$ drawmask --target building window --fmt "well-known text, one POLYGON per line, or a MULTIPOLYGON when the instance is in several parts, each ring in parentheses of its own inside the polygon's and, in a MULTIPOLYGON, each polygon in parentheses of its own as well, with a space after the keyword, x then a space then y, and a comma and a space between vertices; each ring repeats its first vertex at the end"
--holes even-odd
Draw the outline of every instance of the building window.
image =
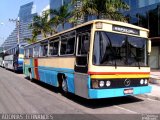
POLYGON ((149 5, 155 4, 156 2, 156 0, 149 0, 149 5))
POLYGON ((148 0, 139 0, 139 8, 144 7, 148 5, 148 0))

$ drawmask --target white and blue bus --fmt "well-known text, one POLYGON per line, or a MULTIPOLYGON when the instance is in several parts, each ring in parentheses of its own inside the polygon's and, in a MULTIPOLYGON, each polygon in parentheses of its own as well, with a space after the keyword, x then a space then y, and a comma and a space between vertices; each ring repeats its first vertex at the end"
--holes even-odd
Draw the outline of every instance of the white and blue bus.
POLYGON ((24 45, 25 47, 26 43, 21 44, 23 43, 19 44, 18 44, 11 48, 5 51, 4 60, 4 67, 7 69, 14 70, 16 72, 21 71, 23 70, 23 66, 24 52, 24 45))
POLYGON ((56 34, 50 37, 27 46, 25 46, 24 71, 23 71, 25 75, 31 79, 39 80, 51 85, 61 88, 65 93, 69 92, 88 99, 93 99, 115 97, 131 95, 135 95, 147 93, 151 92, 151 87, 149 86, 150 68, 148 63, 149 55, 151 51, 151 44, 148 38, 148 30, 137 26, 126 23, 116 21, 104 20, 94 20, 80 25, 65 31, 56 34))

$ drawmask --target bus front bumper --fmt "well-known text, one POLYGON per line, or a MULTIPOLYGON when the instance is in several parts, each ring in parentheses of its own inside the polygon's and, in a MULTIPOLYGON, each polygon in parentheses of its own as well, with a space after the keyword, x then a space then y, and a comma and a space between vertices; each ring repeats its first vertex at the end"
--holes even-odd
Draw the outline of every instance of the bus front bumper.
MULTIPOLYGON (((125 94, 124 91, 126 88, 109 89, 89 89, 89 98, 92 99, 105 98, 118 97, 132 95, 137 95, 146 93, 150 93, 152 88, 151 86, 145 86, 141 87, 134 87, 130 88, 133 89, 133 94, 125 94)), ((129 89, 128 87, 127 89, 129 89)))

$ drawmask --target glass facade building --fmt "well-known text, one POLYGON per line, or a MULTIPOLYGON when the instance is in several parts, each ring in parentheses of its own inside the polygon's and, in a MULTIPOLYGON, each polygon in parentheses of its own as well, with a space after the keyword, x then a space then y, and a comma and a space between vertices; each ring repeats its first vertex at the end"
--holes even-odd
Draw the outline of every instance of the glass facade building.
POLYGON ((134 0, 134 3, 133 0, 125 0, 130 6, 130 10, 125 12, 124 14, 126 15, 130 23, 146 28, 150 30, 150 34, 149 37, 158 37, 160 34, 160 0, 134 0))
MULTIPOLYGON (((57 10, 63 5, 69 5, 71 2, 71 0, 50 0, 50 8, 53 9, 57 9, 57 10)), ((65 30, 70 28, 74 26, 72 25, 74 24, 66 23, 65 22, 64 27, 65 30)), ((61 25, 58 26, 58 31, 62 31, 63 30, 61 25)), ((69 11, 73 10, 75 8, 72 6, 70 6, 69 11)))
MULTIPOLYGON (((20 42, 25 42, 24 39, 27 38, 31 38, 32 36, 32 30, 28 28, 29 26, 30 23, 31 25, 33 17, 38 14, 33 12, 34 10, 34 6, 33 2, 31 2, 27 4, 21 6, 19 12, 18 16, 20 21, 19 26, 19 32, 20 42)), ((3 49, 7 49, 16 44, 17 44, 18 40, 17 36, 18 34, 18 30, 17 25, 16 27, 13 31, 7 38, 2 45, 5 48, 3 49)))

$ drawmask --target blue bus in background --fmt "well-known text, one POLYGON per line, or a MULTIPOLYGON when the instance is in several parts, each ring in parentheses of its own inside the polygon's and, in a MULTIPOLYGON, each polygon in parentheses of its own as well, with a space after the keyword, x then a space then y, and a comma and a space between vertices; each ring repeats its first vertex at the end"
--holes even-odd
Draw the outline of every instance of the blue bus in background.
POLYGON ((23 66, 24 52, 24 46, 28 44, 24 43, 20 43, 22 44, 18 44, 11 48, 5 51, 4 60, 4 68, 12 70, 15 72, 21 71, 19 72, 23 71, 23 66))

